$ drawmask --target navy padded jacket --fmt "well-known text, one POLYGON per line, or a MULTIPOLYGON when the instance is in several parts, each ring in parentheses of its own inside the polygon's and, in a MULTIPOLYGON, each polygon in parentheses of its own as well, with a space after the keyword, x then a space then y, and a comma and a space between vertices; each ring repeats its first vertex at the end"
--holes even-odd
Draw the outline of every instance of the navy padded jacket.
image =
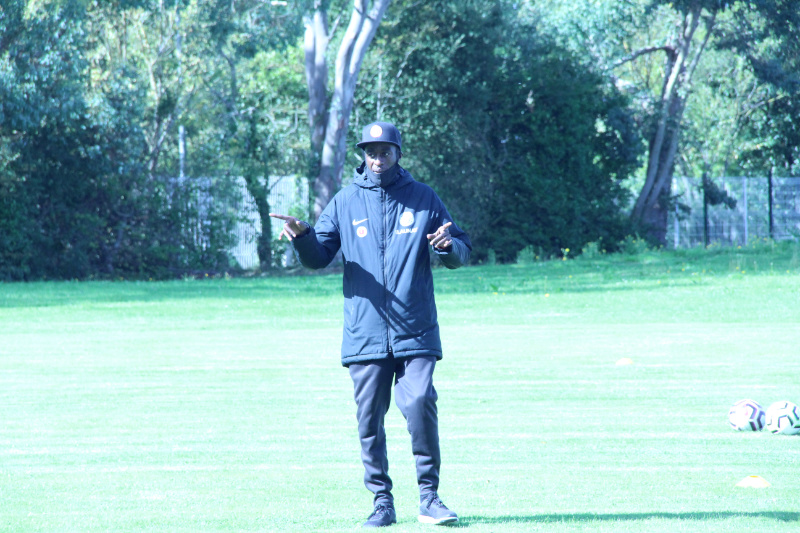
POLYGON ((449 228, 453 244, 448 251, 435 250, 447 268, 457 268, 467 263, 471 252, 471 243, 467 234, 456 226, 438 195, 428 186, 414 180, 410 173, 400 167, 396 180, 385 188, 378 187, 365 177, 362 164, 356 171, 353 183, 336 194, 308 233, 292 241, 303 266, 313 269, 323 268, 329 264, 341 247, 344 264, 343 284, 344 304, 344 322, 342 348, 342 364, 424 355, 442 356, 427 236, 447 222, 453 222, 449 228))

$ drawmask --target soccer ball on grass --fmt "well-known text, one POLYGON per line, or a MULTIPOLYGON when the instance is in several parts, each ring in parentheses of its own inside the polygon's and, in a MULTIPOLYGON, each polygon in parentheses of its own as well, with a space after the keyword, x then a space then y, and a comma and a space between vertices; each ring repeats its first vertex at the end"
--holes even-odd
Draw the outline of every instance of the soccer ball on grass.
POLYGON ((735 403, 729 410, 728 419, 729 423, 735 430, 742 431, 758 431, 762 430, 765 424, 765 411, 759 403, 750 399, 743 399, 735 403))
POLYGON ((794 403, 787 401, 780 401, 772 404, 766 411, 766 426, 768 430, 775 434, 794 435, 800 433, 800 408, 794 403))

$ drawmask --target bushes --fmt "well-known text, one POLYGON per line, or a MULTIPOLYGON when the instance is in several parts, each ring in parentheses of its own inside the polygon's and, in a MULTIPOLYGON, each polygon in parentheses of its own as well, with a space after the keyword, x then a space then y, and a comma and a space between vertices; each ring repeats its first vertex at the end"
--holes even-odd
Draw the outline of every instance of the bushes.
MULTIPOLYGON (((274 69, 287 64, 283 56, 264 54, 248 64, 243 51, 237 79, 219 51, 187 33, 185 63, 214 67, 190 84, 186 68, 186 88, 197 82, 191 113, 174 91, 175 55, 117 33, 117 24, 135 23, 127 8, 113 3, 63 2, 25 17, 26 2, 14 0, 0 19, 5 54, 0 56, 0 279, 178 276, 184 272, 228 269, 226 248, 235 214, 217 208, 223 201, 202 206, 195 200, 210 195, 224 199, 228 181, 186 182, 187 190, 176 190, 164 176, 177 174, 176 124, 186 127, 189 175, 256 176, 278 172, 295 173, 304 163, 307 143, 296 104, 304 95, 301 71, 274 69), (160 89, 156 91, 143 65, 155 65, 160 89), (130 46, 119 57, 109 35, 130 46)), ((579 250, 588 242, 616 243, 628 233, 622 210, 629 202, 619 183, 635 165, 639 147, 623 98, 607 79, 584 66, 530 24, 518 21, 508 3, 497 0, 396 0, 382 25, 360 74, 357 106, 348 144, 352 148, 364 122, 379 118, 396 122, 404 133, 404 165, 420 180, 434 186, 458 222, 473 237, 475 260, 513 261, 519 256, 562 257, 564 249, 579 250)), ((136 28, 159 42, 172 43, 172 35, 150 35, 146 28, 168 28, 169 10, 160 10, 136 28)), ((203 15, 186 10, 184 22, 199 30, 214 8, 203 15)), ((270 266, 268 239, 260 244, 262 268, 270 266)), ((245 25, 242 38, 266 31, 245 25)))
POLYGON ((207 186, 197 182, 181 188, 170 188, 169 181, 156 175, 152 152, 147 147, 141 124, 146 112, 146 100, 125 71, 106 72, 101 88, 90 74, 90 44, 79 4, 65 3, 62 9, 42 10, 25 15, 26 2, 10 2, 0 18, 0 34, 4 39, 0 68, 0 280, 63 279, 98 277, 168 277, 195 270, 229 269, 227 254, 231 224, 236 215, 218 210, 213 203, 201 207, 197 198, 227 194, 224 180, 207 186))
POLYGON ((530 246, 542 256, 561 256, 564 249, 580 250, 586 242, 599 241, 618 243, 629 231, 627 217, 621 212, 629 203, 628 194, 619 183, 635 169, 643 148, 626 108, 627 101, 607 79, 587 68, 531 25, 525 25, 503 10, 503 3, 491 0, 471 0, 464 2, 437 0, 390 13, 400 21, 395 29, 391 18, 386 22, 388 37, 377 43, 380 68, 364 70, 361 85, 367 89, 381 83, 369 73, 383 69, 387 74, 400 73, 378 103, 375 93, 361 102, 361 115, 376 116, 379 103, 383 118, 395 121, 403 131, 405 154, 402 164, 418 179, 434 186, 460 225, 469 231, 475 248, 472 259, 485 260, 493 249, 499 262, 512 262, 530 246))

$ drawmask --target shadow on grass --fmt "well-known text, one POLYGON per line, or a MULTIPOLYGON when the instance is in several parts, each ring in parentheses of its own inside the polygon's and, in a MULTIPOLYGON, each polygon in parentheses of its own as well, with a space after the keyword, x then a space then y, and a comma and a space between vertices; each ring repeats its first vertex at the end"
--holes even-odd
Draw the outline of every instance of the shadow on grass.
POLYGON ((479 516, 465 516, 459 517, 459 522, 453 526, 463 528, 479 524, 494 524, 527 523, 535 524, 554 523, 607 522, 619 522, 655 519, 698 521, 715 520, 733 518, 766 518, 781 522, 800 522, 800 512, 784 512, 780 511, 768 512, 692 512, 678 513, 662 512, 640 513, 612 513, 608 514, 596 513, 523 515, 517 516, 483 517, 479 516))

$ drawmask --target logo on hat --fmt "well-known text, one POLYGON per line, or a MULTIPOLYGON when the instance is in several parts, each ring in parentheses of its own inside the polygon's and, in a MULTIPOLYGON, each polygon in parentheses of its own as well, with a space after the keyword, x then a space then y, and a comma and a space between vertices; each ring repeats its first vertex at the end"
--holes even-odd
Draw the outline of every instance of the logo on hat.
POLYGON ((356 146, 362 150, 367 144, 379 142, 383 142, 393 144, 400 148, 402 147, 401 134, 393 124, 385 122, 377 122, 366 125, 362 130, 361 141, 356 146))

